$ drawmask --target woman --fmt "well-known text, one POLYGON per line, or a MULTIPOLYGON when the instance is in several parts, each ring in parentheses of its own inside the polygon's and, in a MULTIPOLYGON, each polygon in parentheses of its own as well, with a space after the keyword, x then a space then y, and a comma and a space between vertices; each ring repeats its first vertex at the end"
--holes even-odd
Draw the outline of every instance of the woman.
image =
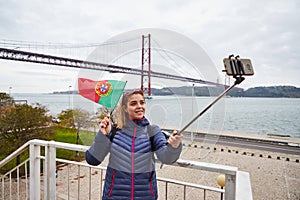
POLYGON ((123 94, 118 110, 118 129, 116 130, 111 123, 109 114, 100 122, 100 131, 96 136, 93 144, 86 153, 86 159, 89 164, 94 165, 99 165, 104 159, 106 155, 110 152, 109 162, 107 168, 105 183, 103 190, 103 199, 138 199, 149 200, 158 198, 154 156, 154 152, 159 160, 165 164, 170 164, 174 162, 179 158, 182 148, 181 140, 183 136, 179 135, 174 131, 172 135, 167 139, 158 126, 150 125, 148 120, 144 116, 146 108, 144 94, 141 90, 123 94))

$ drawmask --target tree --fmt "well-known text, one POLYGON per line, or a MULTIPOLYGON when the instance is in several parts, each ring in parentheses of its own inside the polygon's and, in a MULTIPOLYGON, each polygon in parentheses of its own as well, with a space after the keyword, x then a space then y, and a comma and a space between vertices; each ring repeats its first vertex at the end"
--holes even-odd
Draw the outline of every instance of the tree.
POLYGON ((0 120, 0 124, 1 128, 0 132, 1 134, 1 139, 5 140, 10 144, 14 146, 16 145, 19 146, 31 139, 36 138, 47 138, 52 131, 50 130, 49 125, 51 121, 51 117, 47 116, 47 110, 40 105, 33 106, 25 104, 17 104, 12 106, 7 106, 5 109, 5 114, 2 113, 0 120))
POLYGON ((75 128, 75 127, 74 114, 73 115, 74 110, 70 109, 66 110, 63 110, 58 116, 58 117, 60 120, 60 125, 66 127, 71 128, 75 128))
MULTIPOLYGON (((93 127, 94 121, 93 121, 90 113, 84 110, 78 109, 67 109, 69 110, 62 111, 59 115, 58 117, 61 121, 61 125, 66 127, 71 128, 77 129, 76 140, 76 144, 79 144, 79 137, 80 129, 88 129, 92 127, 93 127)), ((76 155, 78 155, 78 152, 76 152, 76 155)))
MULTIPOLYGON (((47 139, 53 132, 52 128, 49 126, 51 121, 51 117, 47 115, 48 110, 40 104, 33 105, 33 106, 25 104, 14 104, 13 99, 6 95, 1 94, 0 97, 1 106, 0 113, 0 138, 1 146, 0 150, 2 154, 6 155, 10 153, 29 140, 38 138, 39 139, 47 139)), ((17 158, 17 165, 19 161, 17 158)))
POLYGON ((70 128, 85 128, 87 129, 91 127, 93 122, 92 122, 90 113, 84 110, 78 109, 69 109, 61 112, 58 116, 61 122, 60 123, 62 126, 70 128))
POLYGON ((4 93, 0 93, 0 108, 2 108, 6 106, 10 106, 13 105, 13 98, 8 95, 9 94, 4 93))

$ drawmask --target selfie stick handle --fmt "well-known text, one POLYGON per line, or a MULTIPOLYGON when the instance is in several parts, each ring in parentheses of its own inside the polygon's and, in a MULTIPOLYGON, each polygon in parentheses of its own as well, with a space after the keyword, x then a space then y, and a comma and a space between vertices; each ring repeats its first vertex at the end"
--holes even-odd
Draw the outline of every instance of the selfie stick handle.
POLYGON ((237 79, 236 80, 234 84, 235 85, 233 85, 228 88, 221 94, 211 103, 203 110, 196 116, 186 125, 177 133, 180 134, 184 131, 193 123, 202 115, 211 107, 219 100, 225 95, 234 87, 238 84, 242 82, 245 78, 240 76, 238 77, 233 77, 237 79))

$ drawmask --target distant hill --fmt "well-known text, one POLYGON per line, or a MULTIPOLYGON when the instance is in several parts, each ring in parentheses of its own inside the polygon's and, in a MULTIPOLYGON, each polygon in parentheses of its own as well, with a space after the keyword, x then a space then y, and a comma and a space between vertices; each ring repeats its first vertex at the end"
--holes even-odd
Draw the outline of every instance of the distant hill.
MULTIPOLYGON (((234 97, 281 97, 296 98, 300 98, 300 88, 299 88, 292 86, 271 86, 269 87, 256 87, 245 90, 241 88, 233 88, 228 95, 234 97)), ((152 88, 152 94, 155 95, 175 95, 188 96, 192 96, 192 87, 185 86, 183 87, 171 87, 159 89, 152 88)), ((224 88, 220 87, 194 87, 194 95, 197 96, 216 96, 220 94, 224 91, 224 88)))
POLYGON ((272 86, 270 87, 261 87, 249 88, 248 90, 244 91, 243 96, 248 97, 285 97, 296 98, 300 98, 300 88, 299 88, 292 86, 272 86))
MULTIPOLYGON (((165 96, 166 95, 173 95, 188 96, 192 96, 192 90, 193 88, 189 86, 185 86, 181 87, 170 87, 159 89, 152 88, 152 94, 155 95, 165 96)), ((194 95, 197 96, 216 96, 223 92, 224 90, 224 88, 220 87, 194 87, 194 95)))
MULTIPOLYGON (((300 98, 300 88, 292 86, 271 86, 269 87, 256 87, 245 90, 241 88, 236 87, 231 90, 228 96, 237 97, 279 97, 296 98, 300 98)), ((192 96, 192 86, 184 86, 182 87, 167 87, 160 89, 152 88, 152 94, 162 96, 174 95, 185 96, 192 96)), ((224 91, 224 87, 194 87, 194 96, 217 96, 224 91)), ((77 94, 77 91, 63 91, 61 92, 53 92, 53 94, 77 94)))

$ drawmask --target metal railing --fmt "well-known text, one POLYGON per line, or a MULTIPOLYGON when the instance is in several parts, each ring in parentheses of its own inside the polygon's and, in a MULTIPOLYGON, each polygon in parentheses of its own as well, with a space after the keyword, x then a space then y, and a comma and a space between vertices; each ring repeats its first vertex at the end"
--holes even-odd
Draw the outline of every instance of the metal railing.
MULTIPOLYGON (((29 149, 29 158, 24 161, 20 164, 1 176, 1 193, 0 197, 3 199, 81 199, 100 199, 102 191, 104 175, 106 168, 102 166, 91 166, 83 162, 78 162, 70 160, 61 159, 56 157, 56 149, 64 149, 85 152, 89 147, 85 146, 52 141, 35 140, 31 140, 18 149, 0 162, 0 169, 17 156, 29 149), (57 163, 64 167, 63 173, 59 172, 57 163), (22 176, 19 174, 22 170, 22 176), (76 177, 71 180, 72 176, 76 177), (92 176, 96 176, 94 179, 92 176)), ((187 188, 197 189, 202 191, 203 199, 207 199, 207 192, 213 192, 219 194, 224 193, 226 200, 236 199, 237 185, 237 177, 238 171, 236 167, 184 160, 179 160, 172 165, 179 167, 216 172, 225 174, 225 179, 226 187, 223 189, 175 180, 161 177, 157 177, 158 182, 162 182, 165 186, 159 188, 165 199, 174 198, 168 191, 169 184, 173 184, 184 187, 180 199, 186 199, 186 192, 187 188)))

